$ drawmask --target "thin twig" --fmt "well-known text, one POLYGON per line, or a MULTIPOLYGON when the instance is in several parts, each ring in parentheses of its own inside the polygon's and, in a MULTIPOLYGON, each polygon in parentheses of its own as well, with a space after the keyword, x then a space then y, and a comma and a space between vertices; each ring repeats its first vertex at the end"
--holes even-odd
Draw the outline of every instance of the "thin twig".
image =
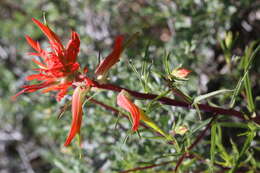
MULTIPOLYGON (((207 112, 211 112, 217 114, 232 116, 236 117, 242 120, 246 120, 243 113, 235 110, 233 109, 227 109, 211 106, 210 106, 206 104, 198 104, 198 108, 203 111, 207 112)), ((95 87, 102 89, 110 90, 112 91, 119 92, 123 89, 130 93, 133 96, 140 99, 148 99, 150 100, 155 98, 159 96, 155 94, 147 94, 134 91, 111 84, 100 84, 96 82, 95 83, 95 87)), ((167 97, 162 97, 158 99, 162 104, 174 106, 182 107, 190 109, 194 109, 194 107, 192 105, 182 101, 178 101, 167 97)), ((251 120, 258 124, 260 124, 260 117, 258 116, 254 117, 256 118, 251 118, 251 120)))
POLYGON ((192 104, 192 99, 191 99, 176 87, 172 85, 172 81, 169 80, 165 78, 163 79, 166 81, 167 85, 172 91, 173 94, 178 96, 179 97, 185 102, 189 104, 192 104))
POLYGON ((177 88, 175 88, 171 87, 173 94, 179 95, 178 96, 182 99, 184 99, 182 100, 189 104, 192 104, 192 101, 184 94, 177 88))
POLYGON ((120 173, 127 173, 137 171, 148 169, 160 166, 166 165, 174 162, 176 160, 170 160, 172 161, 163 162, 159 164, 155 164, 143 167, 138 167, 131 169, 118 172, 120 173))

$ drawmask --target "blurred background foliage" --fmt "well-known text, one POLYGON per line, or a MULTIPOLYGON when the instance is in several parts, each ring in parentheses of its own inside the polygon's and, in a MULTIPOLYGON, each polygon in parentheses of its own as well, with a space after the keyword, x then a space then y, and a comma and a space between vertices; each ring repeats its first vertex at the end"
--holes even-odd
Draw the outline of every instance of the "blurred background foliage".
MULTIPOLYGON (((171 54, 169 60, 172 69, 180 64, 193 71, 188 82, 184 83, 181 88, 193 97, 220 89, 234 89, 239 79, 243 74, 238 66, 246 46, 260 38, 260 1, 252 0, 131 0, 124 1, 110 0, 69 0, 0 0, 0 77, 0 169, 0 173, 13 172, 50 172, 54 173, 65 172, 114 172, 171 160, 178 160, 173 147, 157 139, 149 138, 156 135, 150 131, 140 129, 141 138, 136 134, 130 134, 131 123, 115 114, 89 102, 85 106, 82 133, 83 140, 82 159, 79 158, 80 152, 75 141, 70 148, 64 148, 63 144, 70 127, 71 114, 68 110, 61 119, 57 119, 60 109, 70 98, 69 96, 60 103, 55 102, 54 93, 48 94, 34 93, 21 95, 15 102, 10 99, 26 82, 24 77, 34 72, 30 69, 34 68, 31 57, 26 53, 32 51, 24 39, 26 34, 39 41, 46 47, 48 46, 46 38, 30 19, 33 17, 42 21, 44 13, 49 25, 62 39, 65 44, 69 38, 70 29, 80 33, 81 45, 79 60, 83 66, 87 65, 92 74, 98 62, 98 56, 105 57, 111 49, 115 35, 122 34, 127 38, 139 31, 141 36, 134 41, 132 45, 125 50, 119 63, 110 72, 110 82, 136 91, 145 92, 136 74, 131 68, 130 63, 140 72, 142 63, 146 60, 151 67, 147 91, 153 93, 160 94, 166 91, 167 86, 159 74, 164 73, 163 58, 166 52, 171 54), (232 32, 236 40, 229 52, 232 56, 230 68, 225 58, 225 53, 219 42, 224 39, 228 30, 232 32), (147 44, 149 55, 148 59, 144 59, 147 44)), ((184 136, 179 136, 178 140, 187 146, 195 138, 201 129, 193 133, 191 132, 208 118, 207 113, 203 113, 201 122, 195 111, 162 105, 157 103, 148 115, 161 127, 167 132, 171 132, 176 124, 187 127, 188 131, 184 136)), ((204 161, 185 160, 182 167, 183 171, 202 171, 208 169, 208 162, 210 146, 210 132, 194 150, 204 161)), ((233 140, 238 146, 243 144, 244 137, 237 137, 246 130, 239 127, 233 128, 221 128, 223 132, 222 142, 228 153, 232 154, 234 150, 233 140)), ((259 116, 260 75, 260 59, 256 57, 250 71, 250 76, 256 110, 259 116)), ((245 165, 245 170, 259 171, 259 133, 251 144, 256 147, 250 151, 248 165, 245 165)), ((109 105, 116 107, 115 92, 102 91, 95 98, 109 105)), ((230 95, 224 94, 209 100, 211 103, 225 108, 229 107, 230 95)), ((244 94, 239 94, 234 108, 248 112, 244 94)), ((146 172, 172 171, 176 162, 155 168, 146 172)), ((144 109, 149 102, 143 100, 135 102, 144 109)), ((221 120, 226 121, 230 119, 224 118, 221 120)), ((169 97, 175 97, 169 93, 169 97)))

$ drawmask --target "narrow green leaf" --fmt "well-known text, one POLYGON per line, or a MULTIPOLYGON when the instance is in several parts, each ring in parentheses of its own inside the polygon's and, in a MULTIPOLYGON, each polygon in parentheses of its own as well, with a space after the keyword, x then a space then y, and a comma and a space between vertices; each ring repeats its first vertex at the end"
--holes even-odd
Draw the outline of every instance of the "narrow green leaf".
POLYGON ((158 126, 141 110, 141 118, 140 118, 143 122, 144 120, 144 123, 157 132, 166 138, 166 139, 171 141, 172 140, 172 136, 167 134, 158 126))
POLYGON ((237 159, 239 155, 239 151, 237 147, 237 146, 231 138, 230 141, 230 142, 232 146, 232 157, 233 155, 232 160, 233 162, 237 160, 235 159, 237 159))
POLYGON ((246 92, 246 95, 248 103, 248 108, 250 112, 254 112, 255 110, 254 99, 253 101, 252 90, 251 84, 248 72, 245 78, 244 83, 244 84, 246 92))
POLYGON ((242 161, 243 156, 245 155, 247 150, 249 149, 250 145, 254 138, 256 134, 255 130, 255 126, 254 125, 249 123, 248 126, 250 129, 250 130, 247 135, 247 138, 242 148, 240 154, 239 152, 239 156, 234 166, 230 171, 230 173, 234 173, 239 166, 239 165, 242 161))
POLYGON ((217 136, 216 131, 216 125, 217 124, 213 123, 211 129, 211 141, 210 156, 211 159, 210 164, 211 162, 210 167, 210 172, 213 173, 214 173, 214 168, 215 156, 216 140, 216 134, 217 136))
POLYGON ((244 75, 238 82, 238 83, 235 88, 230 102, 230 107, 233 108, 235 104, 236 100, 237 97, 240 92, 241 88, 242 90, 242 85, 244 80, 246 76, 247 73, 248 75, 248 70, 244 75))
POLYGON ((193 104, 197 104, 198 103, 202 100, 210 98, 217 95, 226 93, 235 91, 233 90, 226 89, 223 89, 215 91, 202 95, 198 96, 194 99, 193 104))
POLYGON ((167 75, 170 75, 171 74, 171 70, 169 62, 169 58, 171 54, 169 52, 167 55, 166 51, 163 58, 164 69, 167 75))
POLYGON ((129 63, 128 63, 131 68, 136 75, 141 84, 144 90, 146 88, 145 85, 145 83, 143 82, 141 74, 137 71, 136 67, 132 64, 131 60, 130 59, 129 63))
POLYGON ((155 131, 160 134, 164 137, 165 137, 166 140, 170 142, 173 142, 176 150, 177 150, 179 153, 180 149, 179 145, 177 141, 174 137, 169 134, 168 134, 162 130, 159 126, 157 126, 155 122, 153 122, 141 109, 141 117, 140 119, 147 125, 155 131))
MULTIPOLYGON (((248 60, 245 60, 245 58, 243 58, 241 63, 244 68, 244 74, 238 82, 238 83, 234 90, 235 90, 232 97, 230 104, 231 109, 233 107, 234 107, 236 99, 242 87, 242 85, 247 75, 248 74, 251 67, 252 62, 260 48, 260 45, 258 45, 256 49, 250 54, 250 57, 248 56, 249 57, 248 60)), ((257 43, 253 43, 251 44, 255 44, 257 43)))
POLYGON ((201 122, 200 124, 196 125, 196 127, 190 130, 190 132, 188 136, 188 139, 190 137, 199 130, 206 126, 211 120, 213 118, 210 118, 206 120, 201 122))
POLYGON ((165 96, 170 93, 170 90, 169 90, 167 91, 166 91, 162 93, 152 100, 151 100, 147 106, 146 111, 146 112, 150 113, 148 112, 151 112, 153 106, 154 109, 154 103, 159 99, 165 96))
POLYGON ((224 127, 235 128, 243 128, 248 129, 248 127, 245 123, 235 122, 221 122, 217 124, 224 127))
POLYGON ((149 42, 146 47, 145 52, 143 59, 143 62, 141 68, 141 77, 142 81, 144 84, 144 90, 145 92, 149 92, 150 88, 148 86, 148 81, 151 70, 152 64, 153 64, 152 61, 148 67, 149 57, 150 55, 149 50, 150 42, 149 42))
POLYGON ((220 157, 225 161, 225 165, 228 166, 232 165, 231 164, 232 158, 233 157, 229 155, 226 150, 222 143, 222 130, 220 126, 218 124, 216 127, 216 138, 215 143, 216 141, 216 146, 217 146, 220 157))
POLYGON ((145 92, 149 92, 149 88, 150 89, 148 85, 148 81, 152 65, 152 62, 148 67, 149 55, 149 42, 148 44, 145 51, 145 55, 144 55, 141 67, 141 72, 138 72, 137 68, 133 65, 132 61, 130 60, 128 63, 130 67, 134 72, 139 80, 145 92))

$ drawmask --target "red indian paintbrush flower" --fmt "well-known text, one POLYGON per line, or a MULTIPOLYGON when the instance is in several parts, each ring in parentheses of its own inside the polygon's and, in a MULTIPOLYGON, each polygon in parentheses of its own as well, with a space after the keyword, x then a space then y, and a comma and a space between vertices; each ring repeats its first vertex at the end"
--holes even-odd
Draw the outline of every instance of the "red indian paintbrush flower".
POLYGON ((23 93, 32 92, 45 88, 42 92, 44 93, 51 91, 59 91, 56 98, 59 102, 66 94, 68 89, 72 84, 74 76, 79 68, 79 64, 77 61, 77 56, 79 52, 80 41, 79 37, 77 33, 72 31, 71 34, 71 38, 66 47, 63 46, 58 36, 47 26, 43 24, 36 19, 32 18, 33 22, 42 30, 49 40, 50 46, 52 50, 50 52, 43 50, 40 46, 40 44, 28 36, 25 37, 28 43, 36 52, 29 54, 35 55, 41 58, 41 62, 34 59, 32 61, 37 64, 39 68, 33 70, 40 72, 38 74, 34 74, 27 77, 27 80, 32 80, 36 79, 43 82, 33 85, 27 85, 23 86, 24 89, 15 95, 14 98, 18 96, 23 93))
POLYGON ((123 49, 122 42, 123 44, 123 36, 117 36, 115 40, 113 51, 99 64, 95 71, 95 75, 96 75, 98 79, 102 79, 107 73, 110 68, 119 61, 120 55, 122 53, 123 49))
POLYGON ((130 112, 133 121, 132 130, 135 131, 138 129, 141 115, 141 110, 131 101, 130 96, 128 92, 124 90, 120 90, 122 91, 118 94, 117 99, 117 104, 124 109, 129 112, 130 112))

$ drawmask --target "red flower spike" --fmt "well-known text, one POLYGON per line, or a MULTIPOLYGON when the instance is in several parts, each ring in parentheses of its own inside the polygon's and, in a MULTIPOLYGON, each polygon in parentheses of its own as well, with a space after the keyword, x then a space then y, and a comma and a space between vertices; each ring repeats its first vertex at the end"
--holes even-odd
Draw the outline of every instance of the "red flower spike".
POLYGON ((141 112, 139 108, 130 100, 130 96, 128 92, 124 90, 120 90, 122 91, 118 94, 117 99, 117 104, 124 109, 129 112, 130 112, 130 113, 132 117, 133 123, 132 130, 135 131, 138 129, 141 115, 141 112))
POLYGON ((64 146, 68 146, 76 135, 78 133, 80 133, 80 129, 82 120, 82 106, 84 99, 85 95, 88 90, 87 88, 83 88, 80 86, 78 86, 74 91, 72 98, 72 119, 71 128, 67 138, 64 144, 64 146))
POLYGON ((28 36, 25 37, 28 43, 36 52, 30 53, 32 55, 38 56, 41 58, 41 62, 34 59, 32 61, 37 64, 39 68, 34 70, 38 72, 38 74, 34 74, 26 77, 27 80, 33 80, 37 79, 38 80, 43 82, 35 85, 28 85, 21 91, 13 97, 13 99, 22 93, 33 92, 41 89, 46 88, 43 92, 51 91, 53 90, 58 91, 56 98, 59 101, 65 96, 69 87, 71 86, 76 74, 79 69, 79 64, 77 61, 77 56, 79 52, 80 42, 79 35, 75 32, 71 31, 71 38, 66 47, 63 46, 58 36, 47 26, 43 24, 39 21, 33 18, 32 17, 33 22, 39 27, 48 38, 52 49, 50 52, 46 51, 41 48, 39 43, 28 36))
POLYGON ((193 72, 189 70, 184 68, 180 68, 178 69, 173 71, 172 75, 178 78, 186 78, 189 74, 189 73, 193 72))
POLYGON ((122 52, 123 48, 122 43, 123 45, 123 36, 117 36, 115 40, 113 51, 100 63, 96 69, 95 74, 98 78, 101 78, 106 75, 106 74, 111 67, 119 61, 120 55, 122 52))

